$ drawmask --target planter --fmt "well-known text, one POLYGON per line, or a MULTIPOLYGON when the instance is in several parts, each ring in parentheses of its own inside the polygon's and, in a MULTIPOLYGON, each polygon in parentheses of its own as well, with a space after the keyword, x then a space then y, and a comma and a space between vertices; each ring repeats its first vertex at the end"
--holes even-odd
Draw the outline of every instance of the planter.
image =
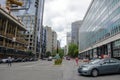
POLYGON ((54 62, 55 65, 61 65, 62 63, 62 59, 56 59, 54 62))

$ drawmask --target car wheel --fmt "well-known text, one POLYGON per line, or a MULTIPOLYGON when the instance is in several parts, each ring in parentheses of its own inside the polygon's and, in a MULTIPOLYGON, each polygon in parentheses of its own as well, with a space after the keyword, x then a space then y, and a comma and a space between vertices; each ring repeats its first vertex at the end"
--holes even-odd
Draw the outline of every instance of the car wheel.
POLYGON ((93 69, 91 73, 92 76, 94 77, 98 76, 98 70, 94 69, 93 69))

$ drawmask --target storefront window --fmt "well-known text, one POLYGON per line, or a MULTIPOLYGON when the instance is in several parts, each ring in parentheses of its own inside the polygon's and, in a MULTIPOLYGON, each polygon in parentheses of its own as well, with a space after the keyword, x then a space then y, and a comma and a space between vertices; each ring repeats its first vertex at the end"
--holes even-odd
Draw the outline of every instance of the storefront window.
POLYGON ((113 42, 113 57, 120 57, 120 40, 116 40, 118 41, 113 42))

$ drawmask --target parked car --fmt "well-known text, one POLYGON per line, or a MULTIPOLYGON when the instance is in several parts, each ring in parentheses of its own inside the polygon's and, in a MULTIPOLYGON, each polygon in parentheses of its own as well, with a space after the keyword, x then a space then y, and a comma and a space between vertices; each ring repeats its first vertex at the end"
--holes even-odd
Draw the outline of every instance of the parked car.
POLYGON ((38 58, 34 58, 33 57, 34 61, 38 61, 38 58))
POLYGON ((89 60, 91 62, 98 59, 102 59, 100 58, 93 58, 89 60))
POLYGON ((11 61, 14 62, 15 62, 15 58, 12 58, 11 61))
POLYGON ((13 61, 16 62, 22 62, 22 58, 17 58, 13 61))
POLYGON ((2 59, 2 63, 7 63, 8 61, 8 59, 6 58, 4 59, 2 59))
POLYGON ((48 59, 48 61, 52 61, 52 56, 49 56, 48 59))
POLYGON ((2 63, 2 59, 0 59, 0 63, 2 63))
POLYGON ((22 62, 26 62, 27 60, 27 58, 23 58, 22 61, 22 62))
POLYGON ((33 61, 34 61, 34 58, 31 58, 28 60, 33 61))
POLYGON ((90 60, 86 58, 85 59, 84 57, 83 62, 89 62, 90 60))
POLYGON ((103 59, 98 59, 94 60, 87 64, 85 64, 79 67, 78 69, 78 73, 80 73, 82 75, 91 75, 95 77, 102 74, 118 73, 120 73, 120 60, 119 60, 112 58, 107 58, 103 59))
POLYGON ((69 58, 67 55, 66 60, 70 60, 70 56, 69 58))
POLYGON ((47 58, 43 58, 40 60, 47 60, 47 58))

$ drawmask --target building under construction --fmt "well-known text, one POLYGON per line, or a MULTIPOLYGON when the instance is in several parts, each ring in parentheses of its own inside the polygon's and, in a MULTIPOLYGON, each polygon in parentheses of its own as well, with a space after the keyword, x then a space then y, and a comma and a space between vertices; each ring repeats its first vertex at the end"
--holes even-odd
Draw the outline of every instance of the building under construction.
POLYGON ((26 31, 25 27, 24 26, 17 18, 13 16, 4 9, 0 7, 0 58, 5 58, 9 56, 14 57, 24 57, 29 56, 26 51, 27 47, 27 43, 24 38, 24 34, 23 36, 24 31, 26 31))
MULTIPOLYGON (((24 38, 26 39, 27 46, 26 44, 26 49, 23 49, 29 53, 29 55, 31 55, 38 58, 39 57, 41 56, 42 40, 42 24, 43 18, 44 4, 44 0, 4 0, 0 1, 0 6, 1 6, 7 9, 7 11, 11 17, 10 13, 11 14, 19 18, 16 18, 20 20, 23 22, 23 23, 26 29, 26 32, 25 29, 21 28, 20 29, 20 33, 19 31, 20 35, 22 31, 22 34, 24 34, 24 38)), ((12 41, 13 39, 12 43, 14 43, 14 39, 13 41, 14 38, 16 42, 17 38, 16 37, 12 37, 12 41)), ((5 20, 5 26, 6 25, 8 26, 10 25, 6 24, 7 23, 5 20)), ((12 31, 15 32, 16 32, 16 28, 14 31, 12 27, 12 31)), ((1 49, 1 52, 4 52, 4 49, 1 49)), ((1 37, 0 36, 0 40, 2 43, 3 39, 1 41, 1 37)), ((2 26, 4 23, 2 22, 1 23, 2 26)), ((14 35, 19 36, 15 33, 12 34, 16 34, 14 35)), ((24 48, 23 46, 20 48, 24 48)), ((0 19, 2 19, 1 16, 0 19)), ((12 22, 11 25, 13 25, 12 22)), ((19 26, 20 27, 22 26, 23 25, 19 26)), ((25 43, 23 42, 22 42, 23 44, 25 43)), ((6 34, 4 31, 3 32, 6 34)), ((20 41, 22 41, 21 39, 20 41)), ((22 53, 24 53, 23 51, 22 53)), ((13 51, 12 52, 13 54, 13 51)))

